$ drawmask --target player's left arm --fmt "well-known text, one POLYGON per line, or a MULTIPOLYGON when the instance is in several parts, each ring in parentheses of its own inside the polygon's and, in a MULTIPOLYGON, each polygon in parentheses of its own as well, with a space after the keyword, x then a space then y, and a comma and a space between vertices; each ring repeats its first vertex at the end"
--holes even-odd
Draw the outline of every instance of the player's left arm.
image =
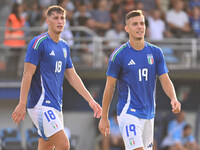
POLYGON ((88 101, 88 102, 90 106, 94 111, 94 117, 99 118, 100 118, 102 110, 101 111, 101 106, 95 101, 89 92, 84 85, 81 79, 78 75, 73 67, 71 68, 69 68, 65 70, 65 76, 73 88, 87 101, 88 101))
POLYGON ((163 89, 167 96, 170 98, 172 107, 172 112, 175 113, 179 113, 181 109, 181 105, 179 101, 177 100, 176 93, 174 87, 174 86, 168 75, 168 73, 166 73, 161 75, 160 74, 159 78, 163 89))

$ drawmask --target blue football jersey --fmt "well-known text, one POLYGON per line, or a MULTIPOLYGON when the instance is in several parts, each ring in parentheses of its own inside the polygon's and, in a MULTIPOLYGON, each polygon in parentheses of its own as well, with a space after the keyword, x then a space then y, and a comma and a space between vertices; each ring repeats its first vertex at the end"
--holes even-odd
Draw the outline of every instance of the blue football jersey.
POLYGON ((119 94, 119 98, 117 106, 117 112, 119 116, 122 111, 126 113, 131 114, 139 118, 146 119, 150 119, 154 118, 155 114, 155 96, 156 78, 157 74, 159 76, 168 72, 168 70, 161 49, 149 43, 145 42, 145 47, 141 50, 136 50, 132 48, 129 41, 118 48, 111 54, 110 58, 107 72, 107 76, 110 76, 117 79, 117 85, 119 94))
POLYGON ((68 46, 64 40, 60 39, 58 43, 54 42, 47 33, 45 33, 33 38, 29 45, 27 49, 25 60, 25 62, 33 64, 37 67, 32 79, 31 85, 28 96, 27 105, 28 108, 32 108, 36 107, 45 106, 52 107, 60 111, 61 111, 62 105, 63 90, 62 87, 65 69, 72 68, 73 66, 70 55, 70 50, 68 46))

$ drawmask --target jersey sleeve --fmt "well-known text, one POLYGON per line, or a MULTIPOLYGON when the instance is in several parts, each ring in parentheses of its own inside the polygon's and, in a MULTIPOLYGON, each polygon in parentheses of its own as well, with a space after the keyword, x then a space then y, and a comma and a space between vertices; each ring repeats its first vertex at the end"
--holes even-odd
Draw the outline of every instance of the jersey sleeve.
POLYGON ((72 62, 69 46, 67 49, 67 56, 66 69, 73 68, 73 63, 72 62))
POLYGON ((27 62, 33 64, 37 66, 39 63, 41 58, 41 54, 43 50, 43 42, 40 43, 37 48, 34 47, 35 43, 35 41, 38 39, 34 38, 29 44, 27 50, 25 58, 25 61, 23 62, 27 62))
POLYGON ((120 67, 121 69, 120 64, 120 59, 119 54, 115 57, 114 58, 112 57, 113 53, 110 57, 108 65, 108 67, 106 75, 109 76, 110 76, 117 79, 119 75, 120 71, 120 67))
POLYGON ((168 69, 166 63, 164 59, 164 56, 161 49, 159 48, 158 47, 157 54, 157 64, 156 68, 157 68, 156 72, 158 76, 159 76, 168 72, 168 69))

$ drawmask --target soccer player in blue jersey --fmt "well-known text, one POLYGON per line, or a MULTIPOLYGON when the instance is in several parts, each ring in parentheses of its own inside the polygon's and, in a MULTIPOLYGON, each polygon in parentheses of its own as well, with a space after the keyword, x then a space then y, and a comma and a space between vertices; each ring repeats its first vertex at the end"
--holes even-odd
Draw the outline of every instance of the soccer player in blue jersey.
POLYGON ((21 85, 20 98, 19 104, 16 107, 12 115, 13 120, 17 125, 22 120, 24 120, 26 112, 26 104, 27 106, 28 112, 33 122, 38 129, 39 139, 38 150, 51 150, 54 148, 57 150, 69 150, 69 141, 64 131, 63 123, 62 108, 62 101, 63 91, 62 87, 64 75, 65 75, 70 84, 74 87, 76 91, 82 95, 89 104, 89 105, 94 111, 94 117, 100 118, 101 114, 101 108, 99 104, 95 102, 95 101, 85 87, 80 78, 77 74, 73 66, 70 56, 70 51, 69 47, 64 40, 60 39, 60 35, 65 25, 65 18, 66 11, 59 6, 54 5, 48 8, 47 13, 47 17, 48 31, 45 33, 33 38, 28 47, 25 59, 24 71, 21 85))
POLYGON ((172 107, 172 112, 176 113, 180 112, 181 108, 181 104, 177 100, 175 92, 174 87, 168 75, 168 70, 164 60, 163 54, 160 48, 149 43, 144 40, 145 30, 146 28, 143 14, 142 16, 142 11, 138 10, 133 10, 127 14, 125 19, 126 23, 125 28, 126 31, 129 35, 129 41, 122 45, 113 52, 110 58, 108 66, 107 75, 107 79, 103 97, 102 108, 102 115, 101 119, 99 123, 99 128, 102 134, 106 136, 110 131, 110 124, 108 118, 108 113, 114 90, 117 81, 118 84, 119 98, 117 106, 117 111, 119 127, 125 144, 126 150, 152 150, 153 146, 153 130, 154 126, 155 106, 155 88, 157 75, 159 78, 163 89, 167 96, 170 98, 172 107))

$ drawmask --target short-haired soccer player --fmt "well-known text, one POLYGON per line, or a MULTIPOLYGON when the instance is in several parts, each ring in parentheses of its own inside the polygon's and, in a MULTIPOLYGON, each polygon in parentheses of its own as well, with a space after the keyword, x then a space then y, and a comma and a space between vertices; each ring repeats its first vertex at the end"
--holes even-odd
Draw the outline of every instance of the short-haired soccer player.
POLYGON ((116 82, 118 82, 119 99, 117 107, 118 119, 119 127, 121 131, 125 145, 126 150, 152 150, 153 146, 153 130, 154 126, 155 106, 155 87, 157 75, 159 78, 165 93, 170 98, 172 107, 172 113, 178 113, 181 109, 181 105, 177 99, 175 92, 174 87, 168 75, 168 70, 164 60, 163 54, 160 48, 145 41, 144 38, 146 26, 145 25, 145 19, 140 10, 135 10, 130 12, 126 16, 125 20, 126 22, 125 29, 129 36, 129 41, 122 45, 113 52, 110 58, 107 73, 107 80, 105 88, 103 97, 102 110, 102 115, 101 119, 99 123, 99 128, 102 134, 105 135, 109 134, 110 126, 108 118, 108 114, 109 108, 112 98, 115 87, 116 82))
POLYGON ((37 128, 39 136, 38 150, 51 150, 54 148, 57 150, 69 150, 69 141, 64 131, 63 119, 62 110, 62 102, 63 90, 62 88, 64 75, 65 75, 70 84, 76 89, 76 91, 82 95, 89 104, 89 105, 94 111, 94 117, 100 118, 101 114, 101 108, 99 104, 95 102, 95 101, 85 87, 80 78, 77 74, 73 66, 72 61, 70 55, 70 51, 69 47, 64 40, 60 39, 60 34, 63 30, 65 25, 66 13, 64 9, 59 6, 54 5, 48 8, 47 13, 47 17, 48 31, 38 36, 33 38, 28 47, 25 59, 24 71, 21 85, 20 98, 19 104, 16 107, 12 115, 14 122, 18 124, 23 119, 24 121, 26 110, 26 104, 27 106, 28 112, 33 122, 37 128))

